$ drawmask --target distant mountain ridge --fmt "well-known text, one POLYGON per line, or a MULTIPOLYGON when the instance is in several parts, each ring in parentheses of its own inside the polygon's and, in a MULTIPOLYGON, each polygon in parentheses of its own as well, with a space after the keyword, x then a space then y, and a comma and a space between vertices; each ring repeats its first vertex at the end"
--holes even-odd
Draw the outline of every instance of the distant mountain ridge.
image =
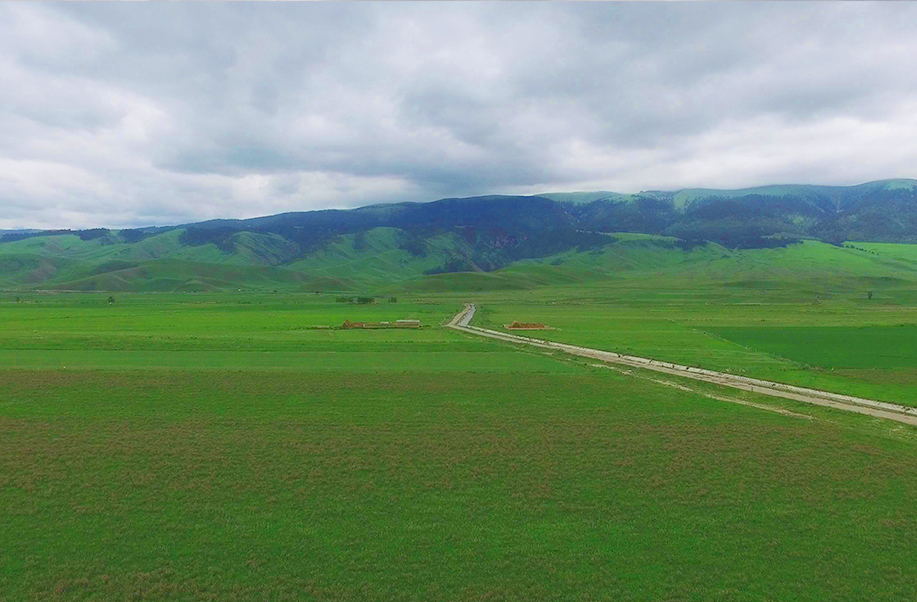
POLYGON ((611 233, 627 232, 665 237, 683 253, 704 245, 715 245, 727 250, 783 247, 809 238, 837 245, 847 241, 917 243, 917 180, 897 179, 847 186, 781 185, 734 190, 692 189, 625 194, 606 191, 546 193, 532 196, 497 195, 443 199, 431 202, 372 205, 355 209, 297 212, 247 219, 219 219, 173 226, 114 230, 103 229, 0 232, 0 285, 109 290, 202 290, 228 288, 246 284, 348 289, 362 282, 387 282, 454 272, 490 272, 527 260, 538 260, 571 253, 600 254, 617 240, 611 233))

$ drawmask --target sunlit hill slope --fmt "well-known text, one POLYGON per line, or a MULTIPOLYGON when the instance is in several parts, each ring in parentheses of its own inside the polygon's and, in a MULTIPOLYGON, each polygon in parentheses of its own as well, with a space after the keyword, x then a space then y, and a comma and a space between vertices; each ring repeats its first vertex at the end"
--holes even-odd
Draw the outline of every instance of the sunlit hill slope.
POLYGON ((915 180, 886 180, 850 187, 810 186, 771 186, 739 190, 691 189, 671 192, 613 193, 548 193, 536 196, 490 196, 285 214, 244 220, 217 220, 176 226, 119 230, 115 229, 0 232, 0 286, 9 290, 194 291, 239 289, 348 291, 521 289, 601 280, 654 278, 706 280, 764 286, 769 282, 806 281, 812 284, 860 280, 864 286, 894 286, 917 278, 917 186, 915 180))

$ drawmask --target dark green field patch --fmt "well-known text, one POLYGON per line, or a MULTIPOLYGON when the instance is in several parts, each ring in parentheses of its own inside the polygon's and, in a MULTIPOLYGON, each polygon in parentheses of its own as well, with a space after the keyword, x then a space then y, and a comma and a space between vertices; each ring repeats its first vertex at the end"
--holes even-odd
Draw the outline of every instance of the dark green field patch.
POLYGON ((914 385, 917 381, 917 367, 905 368, 887 370, 879 369, 843 369, 837 370, 837 374, 863 382, 890 385, 914 385))
POLYGON ((805 364, 825 368, 912 368, 917 365, 917 326, 913 325, 893 326, 841 327, 830 326, 808 327, 782 327, 778 326, 760 327, 713 327, 707 329, 726 339, 757 351, 763 351, 805 364))

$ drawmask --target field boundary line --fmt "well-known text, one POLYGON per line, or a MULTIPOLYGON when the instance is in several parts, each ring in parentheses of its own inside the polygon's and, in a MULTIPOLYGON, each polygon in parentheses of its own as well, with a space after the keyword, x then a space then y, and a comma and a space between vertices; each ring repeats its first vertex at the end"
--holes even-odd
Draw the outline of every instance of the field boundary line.
POLYGON ((736 375, 700 368, 562 343, 512 334, 471 326, 477 307, 473 304, 467 304, 445 325, 450 328, 479 336, 554 350, 611 363, 647 369, 762 394, 884 418, 912 425, 917 425, 917 408, 885 402, 736 375))

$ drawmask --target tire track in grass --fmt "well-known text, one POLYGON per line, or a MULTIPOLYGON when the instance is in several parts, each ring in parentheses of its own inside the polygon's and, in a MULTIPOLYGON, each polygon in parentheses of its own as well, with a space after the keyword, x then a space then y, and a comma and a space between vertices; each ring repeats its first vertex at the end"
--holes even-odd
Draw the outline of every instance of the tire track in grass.
POLYGON ((787 416, 810 420, 814 419, 814 417, 806 414, 802 414, 788 410, 784 408, 772 406, 735 398, 717 395, 689 387, 670 381, 638 375, 630 370, 604 364, 590 364, 590 366, 609 369, 630 376, 666 386, 697 395, 713 399, 752 407, 773 412, 787 416))

